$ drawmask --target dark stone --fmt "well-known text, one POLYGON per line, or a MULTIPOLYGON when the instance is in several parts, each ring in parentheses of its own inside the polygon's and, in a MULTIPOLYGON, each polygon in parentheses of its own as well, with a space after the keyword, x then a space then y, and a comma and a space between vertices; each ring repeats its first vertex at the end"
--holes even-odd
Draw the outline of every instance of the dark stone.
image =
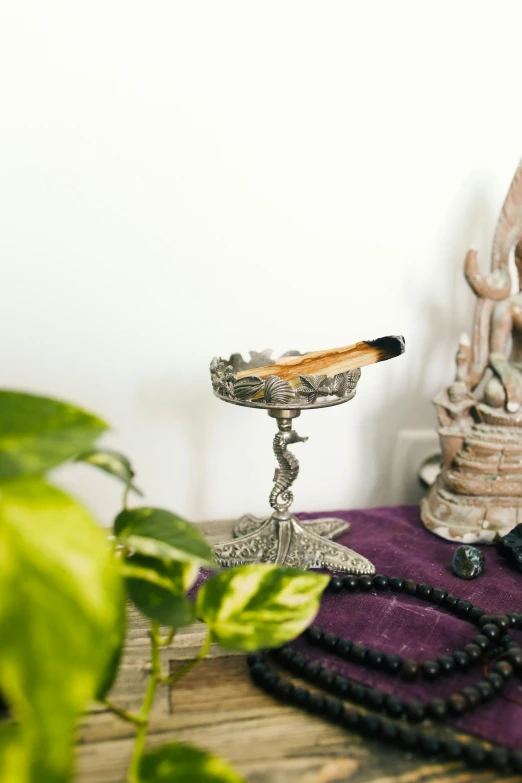
POLYGON ((516 526, 507 534, 500 539, 496 546, 498 554, 504 557, 519 570, 522 571, 522 523, 516 526))
POLYGON ((484 555, 478 548, 468 545, 461 545, 455 551, 452 562, 452 569, 455 574, 461 578, 466 579, 473 579, 480 575, 484 568, 484 555))

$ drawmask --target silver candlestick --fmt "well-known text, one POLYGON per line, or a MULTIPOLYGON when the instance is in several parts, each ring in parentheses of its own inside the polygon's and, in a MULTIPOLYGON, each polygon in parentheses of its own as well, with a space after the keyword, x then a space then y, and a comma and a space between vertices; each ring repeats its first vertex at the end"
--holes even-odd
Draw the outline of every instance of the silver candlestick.
MULTIPOLYGON (((224 567, 255 563, 275 563, 302 568, 322 568, 356 574, 374 574, 375 569, 372 563, 352 550, 331 540, 349 529, 349 524, 342 519, 329 517, 301 522, 289 510, 293 497, 291 488, 299 472, 298 460, 288 447, 293 444, 306 441, 293 428, 293 420, 299 416, 302 410, 328 407, 350 401, 355 395, 360 369, 350 370, 330 378, 323 375, 301 375, 299 387, 293 388, 284 378, 274 375, 263 380, 255 375, 255 368, 275 364, 270 351, 259 353, 251 352, 251 361, 245 362, 239 354, 233 354, 228 362, 216 357, 210 366, 213 389, 217 397, 232 404, 263 409, 277 421, 278 431, 273 440, 273 450, 278 464, 270 497, 273 513, 266 519, 247 514, 239 519, 233 530, 234 539, 214 546, 215 559, 224 567), (245 370, 253 370, 252 375, 245 375, 245 370)), ((293 351, 283 356, 299 356, 299 352, 293 351)))

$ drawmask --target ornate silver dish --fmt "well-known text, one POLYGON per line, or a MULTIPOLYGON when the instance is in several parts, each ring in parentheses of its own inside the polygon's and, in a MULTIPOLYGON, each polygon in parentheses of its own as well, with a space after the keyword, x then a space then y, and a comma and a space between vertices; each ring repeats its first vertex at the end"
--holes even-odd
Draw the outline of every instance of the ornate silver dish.
MULTIPOLYGON (((293 500, 291 488, 299 472, 298 460, 288 447, 308 439, 297 434, 292 425, 302 411, 338 405, 354 398, 361 370, 355 369, 329 377, 325 375, 301 375, 295 386, 277 375, 272 375, 263 379, 255 375, 255 369, 276 363, 271 356, 271 350, 259 353, 250 352, 250 361, 245 362, 240 354, 233 354, 228 361, 218 358, 213 359, 210 366, 212 385, 216 396, 225 402, 248 407, 264 409, 277 421, 278 431, 273 440, 273 450, 278 464, 269 501, 274 512, 266 520, 248 514, 240 518, 234 528, 234 539, 214 546, 215 558, 224 567, 253 563, 275 563, 302 568, 321 568, 357 574, 372 574, 376 569, 368 560, 355 552, 331 540, 349 529, 349 524, 339 518, 323 518, 305 522, 298 520, 289 510, 293 500)), ((302 356, 296 350, 279 357, 302 356)))

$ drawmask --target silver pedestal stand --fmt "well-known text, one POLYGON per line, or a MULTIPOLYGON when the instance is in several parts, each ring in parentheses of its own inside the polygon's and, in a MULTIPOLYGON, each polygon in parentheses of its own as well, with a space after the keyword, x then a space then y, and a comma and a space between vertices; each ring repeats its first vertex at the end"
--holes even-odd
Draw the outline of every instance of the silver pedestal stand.
POLYGON ((273 449, 278 465, 274 478, 274 486, 270 495, 270 502, 273 512, 268 519, 260 519, 248 514, 240 518, 234 527, 233 540, 215 545, 214 550, 217 561, 224 567, 255 563, 274 563, 301 568, 322 568, 355 574, 374 574, 374 565, 357 553, 331 540, 349 529, 349 524, 341 519, 330 517, 301 522, 289 510, 293 497, 291 487, 298 475, 300 463, 288 448, 291 444, 306 441, 306 437, 299 436, 293 428, 293 420, 299 416, 302 410, 328 407, 346 402, 354 397, 360 370, 351 371, 329 378, 322 376, 301 376, 301 385, 295 389, 278 376, 271 376, 264 381, 255 375, 255 368, 275 363, 268 352, 252 353, 248 364, 237 353, 227 362, 221 359, 214 359, 210 368, 214 392, 220 399, 233 404, 264 409, 277 421, 278 431, 274 438, 273 449), (251 369, 253 374, 238 378, 236 373, 251 369))

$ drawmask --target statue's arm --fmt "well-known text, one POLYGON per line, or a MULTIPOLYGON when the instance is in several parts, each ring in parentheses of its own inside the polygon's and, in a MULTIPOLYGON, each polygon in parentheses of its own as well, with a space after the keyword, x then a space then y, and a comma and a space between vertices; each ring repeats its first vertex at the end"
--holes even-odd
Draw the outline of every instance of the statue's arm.
POLYGON ((494 308, 491 321, 490 344, 490 353, 502 354, 508 358, 511 348, 511 337, 513 329, 513 315, 511 301, 507 300, 498 303, 494 308))

